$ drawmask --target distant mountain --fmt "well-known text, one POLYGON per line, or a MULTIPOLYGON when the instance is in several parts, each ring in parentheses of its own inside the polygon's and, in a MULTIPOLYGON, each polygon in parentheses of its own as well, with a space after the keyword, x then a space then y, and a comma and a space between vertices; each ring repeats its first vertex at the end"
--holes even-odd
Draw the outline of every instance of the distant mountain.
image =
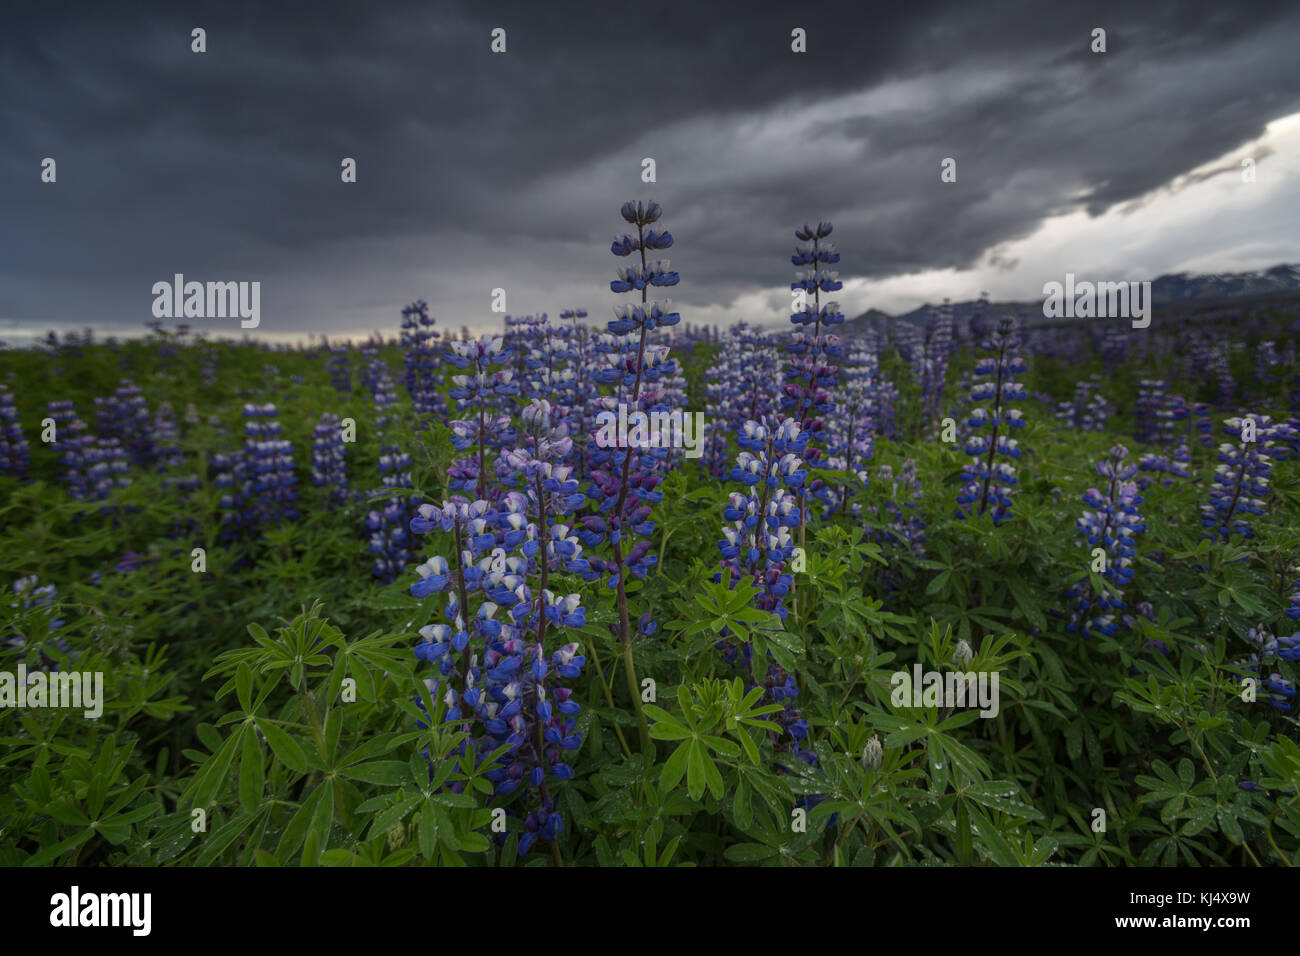
POLYGON ((1300 291, 1300 265, 1288 265, 1282 264, 1261 272, 1196 275, 1185 273, 1161 276, 1152 282, 1153 299, 1156 303, 1300 291))
MULTIPOLYGON (((1279 264, 1264 271, 1216 274, 1193 274, 1189 273, 1167 274, 1152 280, 1152 296, 1155 303, 1178 303, 1234 297, 1300 292, 1300 265, 1279 264)), ((874 308, 850 321, 874 326, 886 322, 902 322, 924 325, 932 305, 927 304, 896 317, 874 308)), ((1029 302, 992 302, 985 306, 992 315, 1014 314, 1023 322, 1042 321, 1042 299, 1029 302)), ((955 321, 961 322, 969 319, 981 305, 977 300, 951 304, 955 321)))

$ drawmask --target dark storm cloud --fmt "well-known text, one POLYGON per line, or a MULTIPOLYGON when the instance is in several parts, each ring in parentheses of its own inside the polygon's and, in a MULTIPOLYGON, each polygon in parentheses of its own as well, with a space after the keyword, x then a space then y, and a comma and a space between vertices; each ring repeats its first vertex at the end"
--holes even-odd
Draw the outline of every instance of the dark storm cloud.
POLYGON ((700 3, 631 7, 526 3, 386 4, 43 5, 0 15, 0 316, 31 331, 67 323, 137 328, 149 317, 151 283, 180 272, 197 279, 261 279, 265 331, 281 334, 393 327, 401 303, 425 295, 444 322, 489 325, 488 289, 507 287, 512 312, 557 310, 571 301, 603 308, 619 202, 639 195, 660 199, 678 241, 679 300, 703 307, 786 281, 792 229, 808 218, 834 218, 847 278, 970 265, 995 244, 1031 233, 1045 216, 1080 205, 1094 215, 1135 198, 1259 135, 1267 121, 1300 109, 1300 82, 1292 63, 1300 26, 1294 4, 1090 6, 1069 13, 1052 4, 819 4, 808 7, 700 3), (58 160, 58 184, 39 183, 39 162, 46 155, 58 160), (639 183, 640 157, 657 158, 659 183, 639 183), (1109 53, 1088 53, 1089 31, 1107 28, 1109 53), (808 30, 809 54, 789 53, 790 29, 808 30), (358 159, 359 183, 338 182, 344 155, 358 159), (939 183, 939 160, 958 160, 958 184, 939 183), (489 53, 489 30, 508 30, 507 54, 489 53), (189 31, 207 29, 208 53, 190 53, 189 31))

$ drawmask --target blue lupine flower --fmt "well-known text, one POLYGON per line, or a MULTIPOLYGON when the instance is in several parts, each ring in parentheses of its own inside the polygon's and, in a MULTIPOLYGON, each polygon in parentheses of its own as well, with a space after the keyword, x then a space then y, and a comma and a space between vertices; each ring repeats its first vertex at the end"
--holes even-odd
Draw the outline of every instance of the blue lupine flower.
POLYGON ((439 675, 430 690, 442 693, 449 719, 472 719, 479 759, 503 745, 509 749, 484 773, 499 797, 509 796, 524 786, 537 789, 538 806, 528 814, 518 848, 525 853, 537 839, 555 843, 564 827, 546 780, 572 780, 574 770, 562 756, 582 745, 575 723, 581 708, 563 682, 580 677, 585 658, 574 641, 556 646, 556 635, 587 625, 580 595, 555 593, 547 584, 555 573, 589 571, 580 540, 563 518, 586 501, 563 458, 573 450, 561 411, 545 400, 535 399, 522 412, 521 444, 500 454, 494 471, 506 488, 491 499, 421 505, 409 525, 414 534, 451 533, 456 563, 435 554, 418 567, 412 595, 422 598, 442 594, 444 622, 422 626, 415 652, 418 659, 436 665, 439 675))
POLYGON ((1202 524, 1211 536, 1226 540, 1234 533, 1248 539, 1255 535, 1247 516, 1266 515, 1266 501, 1270 488, 1272 435, 1276 432, 1270 417, 1253 415, 1225 420, 1224 433, 1235 438, 1237 442, 1220 444, 1215 475, 1207 504, 1202 507, 1202 524), (1255 423, 1256 442, 1241 441, 1243 428, 1248 418, 1255 423))
POLYGON ((30 461, 30 450, 20 424, 12 396, 7 387, 0 385, 0 474, 10 474, 21 480, 27 480, 30 461))
POLYGON ((701 464, 713 478, 724 478, 730 469, 731 459, 728 449, 728 439, 747 419, 765 423, 774 412, 779 392, 775 339, 769 334, 741 322, 729 329, 719 351, 706 371, 706 427, 701 464))
MULTIPOLYGON (((797 266, 809 266, 808 271, 797 271, 790 289, 805 291, 804 309, 791 315, 793 325, 813 328, 807 333, 798 330, 792 334, 788 348, 793 358, 786 371, 781 402, 783 413, 792 417, 808 440, 804 456, 812 468, 829 467, 821 460, 828 437, 825 421, 837 410, 833 394, 838 382, 838 368, 831 360, 843 355, 838 336, 824 333, 822 329, 842 324, 846 320, 835 301, 822 302, 821 293, 841 290, 838 274, 820 267, 838 262, 840 257, 833 243, 824 240, 834 231, 831 222, 819 222, 816 227, 805 225, 794 234, 801 241, 790 261, 797 266)), ((827 513, 834 507, 819 478, 799 492, 800 514, 806 517, 805 497, 810 494, 822 500, 827 513)))
POLYGON ((881 465, 877 473, 877 480, 880 485, 889 489, 889 497, 883 506, 889 522, 882 527, 874 528, 868 525, 867 532, 872 539, 890 546, 907 550, 917 557, 925 557, 925 532, 926 524, 920 513, 919 506, 922 496, 921 483, 916 473, 916 461, 910 458, 904 461, 896 476, 890 465, 881 465))
POLYGON ((425 426, 429 419, 443 420, 446 413, 445 402, 441 394, 442 364, 440 350, 436 347, 439 334, 433 327, 436 321, 428 314, 428 305, 423 299, 402 309, 401 344, 404 349, 405 383, 416 417, 417 428, 425 426))
POLYGON ((1004 403, 1025 398, 1026 392, 1014 378, 1026 370, 1026 363, 1017 353, 1022 341, 1015 331, 1014 319, 1006 317, 982 347, 997 354, 978 360, 975 370, 975 376, 992 380, 973 383, 970 394, 973 402, 992 401, 991 410, 978 404, 971 412, 967 423, 972 431, 965 444, 965 452, 973 457, 962 471, 963 488, 957 497, 959 519, 990 512, 995 526, 1012 515, 1011 490, 1017 482, 1016 468, 1007 461, 998 461, 997 456, 1007 459, 1018 459, 1021 454, 1018 441, 1008 434, 1026 424, 1021 410, 1006 407, 1004 403))
POLYGON ((156 463, 157 451, 148 408, 140 388, 128 380, 123 380, 112 396, 94 399, 98 431, 101 437, 116 439, 127 453, 134 466, 151 470, 156 463))
MULTIPOLYGON (((759 589, 754 606, 773 615, 775 620, 784 620, 788 612, 783 602, 793 586, 793 577, 787 569, 796 549, 790 530, 800 526, 799 500, 787 488, 801 488, 806 473, 800 456, 808 442, 794 419, 788 418, 773 428, 754 421, 745 422, 738 437, 742 447, 730 476, 746 490, 731 493, 723 514, 722 540, 718 541, 722 568, 728 571, 733 588, 743 577, 759 589)), ((774 661, 755 661, 752 643, 737 644, 725 626, 716 645, 730 664, 743 660, 751 689, 761 683, 769 699, 784 706, 776 718, 784 727, 793 751, 811 765, 816 762, 814 753, 800 744, 808 738, 808 724, 794 703, 798 690, 793 678, 774 661)), ((714 581, 723 580, 721 571, 715 573, 714 581)))
POLYGON ((1096 595, 1087 579, 1065 592, 1070 601, 1071 617, 1066 626, 1069 631, 1079 630, 1086 638, 1096 631, 1114 637, 1123 619, 1117 616, 1126 606, 1122 595, 1133 577, 1136 536, 1147 529, 1138 508, 1143 502, 1137 486, 1131 480, 1138 470, 1136 465, 1123 463, 1129 452, 1123 445, 1115 445, 1106 460, 1096 463, 1097 472, 1107 481, 1105 493, 1090 487, 1082 497, 1088 508, 1077 521, 1078 545, 1088 550, 1100 547, 1105 551, 1105 569, 1100 575, 1106 583, 1096 595))
POLYGON ((214 465, 228 467, 220 473, 215 484, 232 489, 221 498, 221 506, 226 511, 222 536, 224 540, 260 535, 264 526, 295 520, 298 516, 296 482, 291 443, 282 439, 276 405, 267 403, 244 405, 245 441, 243 449, 235 455, 214 457, 214 465))
POLYGON ((460 370, 472 370, 469 375, 452 375, 453 387, 449 394, 463 409, 473 412, 469 417, 449 423, 453 432, 453 441, 458 451, 475 450, 475 457, 456 461, 452 472, 453 490, 466 492, 480 499, 488 497, 489 477, 486 472, 488 453, 513 443, 515 439, 508 414, 504 414, 505 402, 519 394, 519 385, 511 368, 491 371, 494 366, 510 361, 510 354, 501 338, 453 342, 447 356, 448 362, 460 370))
POLYGON ((315 427, 313 434, 312 465, 312 480, 314 485, 321 489, 326 500, 335 504, 344 503, 350 496, 346 468, 345 450, 339 417, 325 412, 315 427))
POLYGON ((37 576, 27 576, 14 581, 12 585, 13 600, 9 603, 9 619, 17 625, 7 632, 0 632, 0 636, 9 647, 22 649, 32 645, 39 645, 39 659, 34 666, 42 670, 58 670, 58 663, 54 653, 75 658, 81 652, 71 650, 64 638, 51 636, 66 623, 56 616, 57 589, 53 584, 40 585, 37 576))
POLYGON ((1100 376, 1094 374, 1088 379, 1076 382, 1073 400, 1059 403, 1055 410, 1056 419, 1068 427, 1082 431, 1102 431, 1112 412, 1111 404, 1099 391, 1101 383, 1100 376))

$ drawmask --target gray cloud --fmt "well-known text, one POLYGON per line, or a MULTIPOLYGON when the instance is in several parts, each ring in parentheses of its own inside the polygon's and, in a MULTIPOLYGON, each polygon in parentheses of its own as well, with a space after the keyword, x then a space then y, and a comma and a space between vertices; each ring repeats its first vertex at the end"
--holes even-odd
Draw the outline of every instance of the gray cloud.
POLYGON ((513 312, 605 307, 618 203, 637 196, 661 200, 675 235, 680 301, 706 308, 788 282, 792 229, 806 219, 835 219, 845 278, 969 267, 994 246, 1032 233, 1046 216, 1080 207, 1093 216, 1142 196, 1259 135, 1269 120, 1300 110, 1300 80, 1292 66, 1300 19, 1294 5, 1102 4, 1074 13, 1049 4, 910 3, 883 13, 858 3, 803 8, 710 2, 657 10, 523 2, 491 5, 219 4, 180 11, 170 4, 38 5, 0 19, 0 86, 11 92, 0 103, 0 319, 35 332, 57 326, 137 329, 149 317, 151 283, 179 272, 198 279, 260 279, 266 333, 322 333, 395 327, 401 304, 423 296, 445 324, 493 325, 487 292, 505 286, 513 312), (807 28, 810 53, 789 53, 790 29, 807 28), (1087 52, 1094 26, 1108 29, 1108 54, 1087 52), (657 159, 659 183, 639 183, 640 158, 657 159), (338 182, 344 155, 358 159, 359 183, 338 182), (38 182, 44 155, 58 159, 58 184, 38 182), (507 28, 508 53, 489 53, 489 30, 507 28), (958 160, 958 183, 939 183, 939 160, 958 160), (209 53, 188 51, 193 26, 206 27, 209 53))

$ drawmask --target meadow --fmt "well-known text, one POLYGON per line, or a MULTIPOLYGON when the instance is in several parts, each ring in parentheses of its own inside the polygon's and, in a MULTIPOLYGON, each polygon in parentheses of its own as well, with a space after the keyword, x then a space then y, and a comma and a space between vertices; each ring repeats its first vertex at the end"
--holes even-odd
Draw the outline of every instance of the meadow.
POLYGON ((674 244, 656 203, 628 203, 614 218, 610 286, 546 315, 502 317, 499 333, 474 338, 442 328, 424 301, 402 310, 390 338, 281 347, 159 321, 147 336, 109 342, 87 331, 0 353, 0 865, 536 866, 1291 865, 1300 862, 1300 762, 1294 706, 1300 642, 1300 373, 1295 306, 1228 307, 1205 319, 1155 309, 1145 329, 1121 319, 1017 322, 984 305, 968 313, 937 305, 924 325, 846 321, 830 223, 803 226, 792 236, 792 319, 785 329, 700 327, 666 297, 691 268, 658 258, 674 244), (602 430, 601 422, 637 413, 703 417, 700 437, 669 427, 602 430), (72 674, 102 677, 98 716, 53 699, 72 674))

